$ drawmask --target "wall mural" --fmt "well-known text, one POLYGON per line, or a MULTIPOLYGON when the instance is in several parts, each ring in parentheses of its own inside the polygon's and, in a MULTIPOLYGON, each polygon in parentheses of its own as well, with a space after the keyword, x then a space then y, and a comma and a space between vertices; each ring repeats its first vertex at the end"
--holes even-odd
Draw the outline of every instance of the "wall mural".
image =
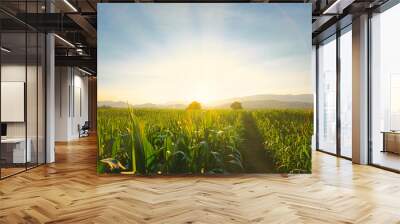
POLYGON ((98 19, 98 155, 97 169, 99 173, 115 173, 141 175, 165 175, 188 174, 201 175, 243 173, 311 173, 311 140, 313 133, 313 87, 311 69, 311 4, 131 4, 116 4, 99 4, 98 19))

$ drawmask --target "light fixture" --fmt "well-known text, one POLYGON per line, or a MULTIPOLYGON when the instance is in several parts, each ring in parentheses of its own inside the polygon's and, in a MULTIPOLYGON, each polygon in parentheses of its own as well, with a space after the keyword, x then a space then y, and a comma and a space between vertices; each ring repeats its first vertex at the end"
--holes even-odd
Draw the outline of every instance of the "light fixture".
POLYGON ((324 11, 322 14, 326 15, 327 14, 342 14, 344 9, 353 3, 356 0, 337 0, 325 10, 324 11))
POLYGON ((0 47, 1 51, 3 51, 7 53, 10 53, 12 51, 4 47, 1 47, 1 49, 0 47))
POLYGON ((65 39, 60 36, 56 34, 53 35, 65 43, 73 48, 75 48, 75 45, 65 39))
POLYGON ((78 11, 68 0, 64 0, 64 3, 68 5, 74 12, 78 12, 78 11))
POLYGON ((91 76, 93 75, 89 72, 85 70, 78 67, 78 70, 90 76, 91 76))
POLYGON ((84 52, 82 48, 77 48, 76 51, 78 55, 84 55, 84 52))
POLYGON ((322 14, 326 14, 330 13, 330 11, 336 7, 337 7, 337 5, 340 1, 341 0, 337 0, 325 10, 324 11, 322 14))

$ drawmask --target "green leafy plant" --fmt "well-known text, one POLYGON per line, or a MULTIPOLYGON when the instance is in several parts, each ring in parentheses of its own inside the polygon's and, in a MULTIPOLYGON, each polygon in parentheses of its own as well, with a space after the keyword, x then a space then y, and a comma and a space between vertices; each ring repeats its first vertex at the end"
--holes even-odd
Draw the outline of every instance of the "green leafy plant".
MULTIPOLYGON (((135 109, 98 108, 98 137, 99 161, 112 157, 127 169, 113 169, 112 172, 149 175, 164 174, 205 174, 243 172, 243 159, 239 149, 244 139, 243 114, 250 113, 254 118, 258 131, 264 139, 265 153, 272 158, 276 172, 293 173, 311 173, 311 148, 312 124, 313 115, 311 110, 257 110, 253 111, 233 110, 185 110, 163 109, 135 109)), ((98 162, 98 173, 105 173, 111 170, 102 162, 98 162)))
POLYGON ((265 150, 272 156, 277 172, 290 173, 311 173, 311 139, 313 131, 312 122, 313 118, 313 114, 311 110, 295 110, 261 110, 252 112, 252 116, 255 118, 258 129, 264 139, 265 150))
POLYGON ((98 115, 98 125, 99 159, 113 157, 129 168, 131 174, 158 174, 195 173, 199 174, 239 172, 243 169, 241 156, 238 148, 240 144, 243 130, 241 119, 241 113, 224 110, 217 111, 211 110, 156 110, 144 109, 140 110, 107 108, 99 108, 98 115))

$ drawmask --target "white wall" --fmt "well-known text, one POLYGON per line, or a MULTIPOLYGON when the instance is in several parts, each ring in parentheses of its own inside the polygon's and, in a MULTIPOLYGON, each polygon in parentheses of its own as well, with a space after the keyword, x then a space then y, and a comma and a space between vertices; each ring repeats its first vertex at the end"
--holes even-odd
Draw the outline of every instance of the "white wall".
POLYGON ((75 72, 73 84, 74 88, 73 87, 74 93, 73 91, 74 96, 71 96, 74 101, 72 104, 74 108, 71 108, 72 113, 71 126, 72 128, 70 134, 74 138, 79 138, 78 125, 83 125, 85 121, 88 121, 88 78, 86 77, 81 76, 82 73, 78 73, 78 75, 76 75, 77 70, 74 70, 75 72))
MULTIPOLYGON (((1 70, 1 81, 5 82, 10 81, 16 81, 25 82, 26 69, 25 65, 2 65, 1 70)), ((23 122, 9 122, 11 123, 7 123, 7 137, 25 137, 25 123, 23 122)), ((28 67, 28 71, 32 69, 32 67, 28 67)), ((7 108, 2 108, 3 111, 7 108)))
MULTIPOLYGON (((20 112, 25 113, 26 111, 27 119, 28 120, 19 122, 5 122, 7 125, 7 138, 24 138, 25 134, 29 140, 31 150, 32 160, 35 163, 37 158, 39 163, 44 163, 45 138, 44 140, 45 131, 44 128, 45 124, 44 111, 44 83, 42 69, 41 67, 32 66, 28 65, 27 67, 23 64, 3 64, 1 67, 2 82, 24 82, 26 85, 26 106, 22 107, 20 112)), ((10 110, 10 108, 1 107, 2 111, 10 110)), ((7 95, 2 95, 2 98, 7 98, 7 95)), ((13 111, 8 111, 9 113, 13 113, 13 111)))
POLYGON ((55 138, 56 141, 68 141, 79 138, 78 125, 83 125, 85 121, 88 121, 88 78, 81 72, 78 69, 70 67, 56 67, 56 79, 55 86, 56 84, 55 99, 55 121, 56 125, 55 138))
MULTIPOLYGON (((28 73, 28 74, 35 73, 36 75, 36 67, 31 66, 25 67, 25 65, 18 65, 14 64, 14 65, 8 64, 10 65, 2 65, 1 70, 1 82, 10 82, 14 81, 23 82, 27 83, 25 79, 26 73, 26 68, 28 73)), ((7 137, 25 137, 25 122, 7 122, 7 137)), ((36 89, 28 88, 27 96, 36 98, 36 89)), ((35 120, 36 124, 36 114, 27 113, 28 122, 35 120)), ((30 84, 36 85, 36 82, 31 84, 32 80, 29 80, 30 84)), ((31 99, 27 99, 28 102, 34 101, 31 99)), ((28 128, 34 126, 32 125, 28 125, 28 128)), ((8 108, 2 108, 2 110, 6 110, 8 108)), ((36 107, 36 103, 34 106, 36 107)))
POLYGON ((1 110, 1 122, 25 122, 24 116, 25 100, 25 82, 7 82, 1 81, 1 108, 4 108, 4 110, 1 110))
POLYGON ((69 69, 66 67, 56 67, 55 70, 55 114, 54 112, 55 118, 55 141, 68 141, 68 120, 69 114, 68 110, 69 106, 69 96, 68 96, 70 80, 70 76, 68 75, 69 69))

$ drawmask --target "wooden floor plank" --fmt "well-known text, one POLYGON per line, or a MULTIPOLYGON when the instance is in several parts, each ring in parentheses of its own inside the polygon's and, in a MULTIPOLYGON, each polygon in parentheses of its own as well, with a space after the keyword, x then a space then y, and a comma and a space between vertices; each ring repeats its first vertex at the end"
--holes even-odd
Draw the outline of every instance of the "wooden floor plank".
POLYGON ((96 138, 91 137, 66 144, 56 144, 56 163, 40 167, 0 181, 0 223, 180 223, 400 223, 400 175, 368 166, 355 165, 348 161, 318 152, 313 152, 313 175, 294 175, 284 176, 275 174, 269 175, 237 175, 230 177, 162 177, 100 176, 96 175, 96 138))

